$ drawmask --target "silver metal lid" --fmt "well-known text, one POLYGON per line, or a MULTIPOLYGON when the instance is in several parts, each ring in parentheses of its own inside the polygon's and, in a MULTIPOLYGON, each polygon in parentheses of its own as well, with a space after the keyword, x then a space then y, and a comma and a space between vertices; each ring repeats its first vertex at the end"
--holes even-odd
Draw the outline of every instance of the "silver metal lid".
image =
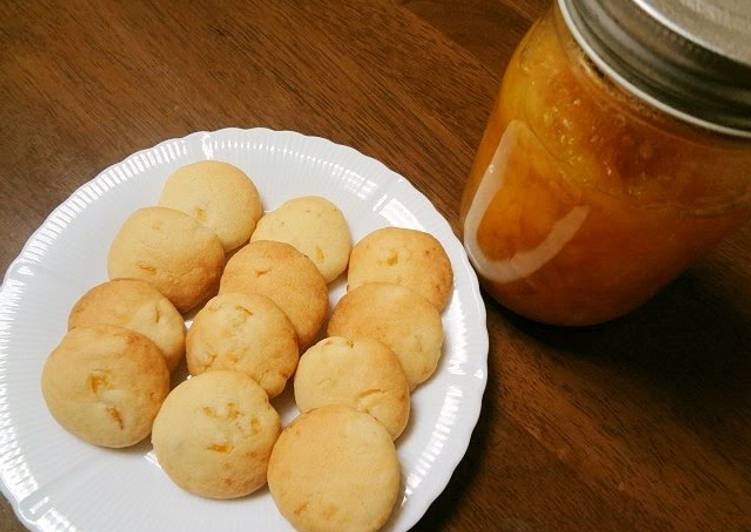
POLYGON ((724 133, 751 138, 751 0, 558 0, 564 19, 575 39, 592 61, 607 75, 631 93, 666 113, 700 126, 724 133))

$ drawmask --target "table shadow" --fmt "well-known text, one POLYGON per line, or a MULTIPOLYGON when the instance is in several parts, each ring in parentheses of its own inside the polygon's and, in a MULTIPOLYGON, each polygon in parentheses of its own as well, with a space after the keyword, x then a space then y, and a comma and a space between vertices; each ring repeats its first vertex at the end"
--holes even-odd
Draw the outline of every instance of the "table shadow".
MULTIPOLYGON (((630 387, 639 392, 641 398, 653 398, 657 403, 654 408, 664 419, 697 437, 701 445, 731 464, 751 483, 751 310, 743 284, 723 283, 689 270, 641 307, 625 317, 597 326, 574 328, 548 326, 527 320, 499 306, 495 309, 519 332, 540 344, 542 350, 562 359, 557 363, 568 364, 585 379, 591 375, 604 381, 603 375, 616 375, 620 382, 617 394, 630 387)), ((607 389, 607 382, 600 382, 598 389, 607 389)), ((612 398, 616 403, 630 398, 612 398)), ((628 406, 636 411, 638 407, 634 404, 628 406)))
POLYGON ((659 388, 688 405, 700 406, 702 411, 712 410, 713 406, 726 410, 738 406, 747 407, 751 389, 751 359, 748 349, 751 345, 751 309, 739 308, 736 301, 706 286, 702 278, 688 271, 637 310, 626 316, 601 325, 577 328, 548 326, 527 320, 498 305, 497 310, 518 330, 537 341, 571 357, 594 361, 647 376, 652 386, 659 388))

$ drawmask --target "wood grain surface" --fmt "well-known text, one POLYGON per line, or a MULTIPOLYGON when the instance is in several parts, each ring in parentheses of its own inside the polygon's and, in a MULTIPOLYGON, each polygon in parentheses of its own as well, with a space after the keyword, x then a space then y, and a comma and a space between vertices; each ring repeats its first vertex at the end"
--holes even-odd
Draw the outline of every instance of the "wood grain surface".
MULTIPOLYGON (((229 126, 289 129, 330 138, 378 159, 411 180, 456 227, 460 193, 504 66, 528 26, 547 8, 545 0, 378 0, 350 2, 311 0, 185 2, 103 1, 0 1, 0 267, 4 270, 46 215, 80 185, 130 153, 172 137, 229 126)), ((750 530, 751 522, 751 230, 747 226, 638 311, 611 324, 583 329, 552 328, 522 320, 486 298, 491 345, 488 384, 481 417, 468 450, 448 487, 417 526, 421 530, 750 530)), ((21 530, 5 500, 0 507, 0 530, 21 530)))

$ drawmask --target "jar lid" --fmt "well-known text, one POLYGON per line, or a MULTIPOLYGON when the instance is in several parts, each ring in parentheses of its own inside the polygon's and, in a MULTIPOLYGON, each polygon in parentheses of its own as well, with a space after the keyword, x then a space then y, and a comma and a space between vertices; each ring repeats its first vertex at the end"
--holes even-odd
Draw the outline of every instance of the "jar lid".
POLYGON ((594 63, 607 75, 631 93, 668 114, 703 127, 728 134, 751 137, 751 0, 558 0, 566 24, 577 42, 594 63))

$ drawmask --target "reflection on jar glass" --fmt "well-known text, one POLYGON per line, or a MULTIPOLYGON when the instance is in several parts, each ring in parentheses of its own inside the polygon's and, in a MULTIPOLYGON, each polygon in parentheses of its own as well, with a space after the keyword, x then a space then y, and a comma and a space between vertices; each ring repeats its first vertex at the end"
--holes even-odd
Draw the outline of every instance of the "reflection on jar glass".
POLYGON ((509 63, 462 198, 461 215, 465 246, 486 290, 507 307, 531 319, 562 325, 587 325, 613 319, 637 307, 730 232, 740 226, 749 216, 751 175, 751 139, 694 125, 656 109, 604 75, 573 37, 557 5, 526 34, 509 63))

